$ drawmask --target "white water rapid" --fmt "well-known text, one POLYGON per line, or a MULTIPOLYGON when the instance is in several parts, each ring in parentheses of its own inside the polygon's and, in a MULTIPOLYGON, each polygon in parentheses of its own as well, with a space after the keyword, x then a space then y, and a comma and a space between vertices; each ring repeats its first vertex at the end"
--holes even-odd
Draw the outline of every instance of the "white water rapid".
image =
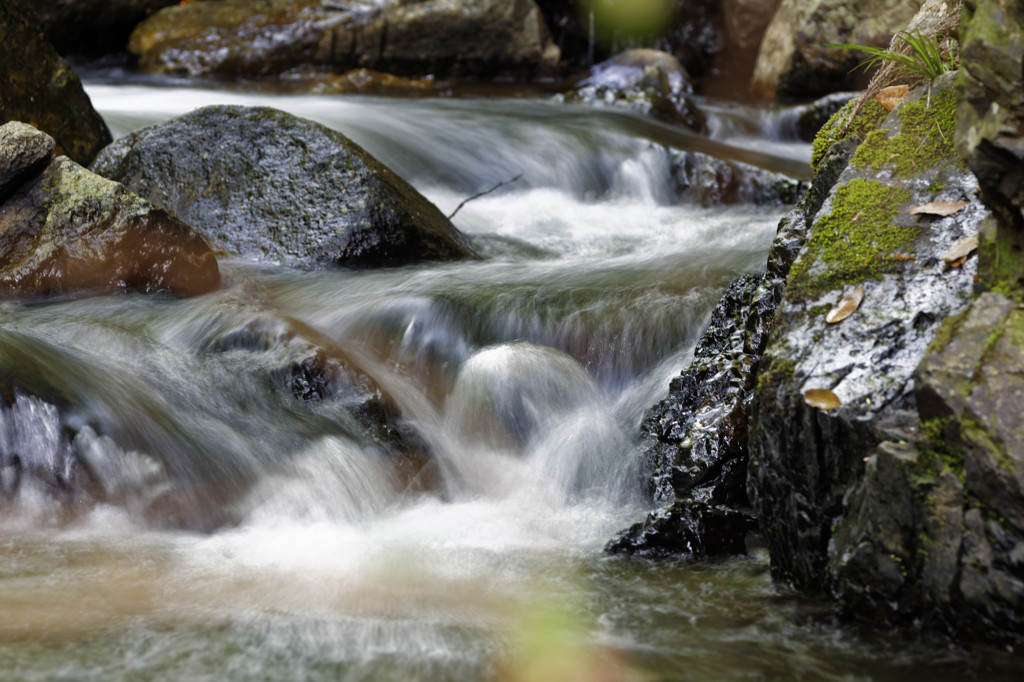
MULTIPOLYGON (((267 104, 338 128, 403 176, 448 214, 472 194, 507 184, 465 205, 453 219, 486 256, 480 261, 369 271, 310 271, 225 259, 221 290, 195 299, 116 295, 1 308, 0 357, 15 360, 21 382, 50 388, 53 400, 71 406, 67 417, 25 397, 0 413, 0 446, 55 472, 62 464, 58 434, 73 425, 110 503, 70 516, 53 507, 44 486, 5 490, 0 527, 0 680, 422 680, 873 679, 848 672, 869 665, 884 680, 913 669, 921 659, 845 636, 811 607, 770 584, 765 553, 705 564, 639 562, 602 555, 604 543, 647 511, 636 437, 642 412, 665 394, 669 378, 683 369, 718 297, 733 276, 761 269, 784 205, 701 208, 679 200, 671 150, 589 110, 535 98, 409 100, 252 94, 214 90, 92 83, 88 93, 117 136, 212 103, 267 104), (358 367, 391 397, 428 458, 399 464, 353 422, 343 396, 305 403, 294 398, 279 370, 286 352, 216 343, 252 324, 283 325, 358 367), (153 506, 188 523, 153 524, 153 506), (176 486, 190 491, 168 508, 161 503, 176 486)), ((763 137, 753 117, 717 120, 720 137, 752 147, 763 137)), ((806 158, 807 146, 777 138, 761 150, 790 160, 806 158)))

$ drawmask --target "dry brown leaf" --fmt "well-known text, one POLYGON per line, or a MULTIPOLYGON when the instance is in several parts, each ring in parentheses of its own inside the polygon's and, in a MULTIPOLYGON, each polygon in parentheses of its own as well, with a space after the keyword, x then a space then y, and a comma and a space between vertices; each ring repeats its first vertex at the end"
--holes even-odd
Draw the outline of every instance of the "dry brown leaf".
POLYGON ((935 201, 914 207, 910 211, 911 214, 922 214, 935 215, 944 217, 952 215, 964 207, 968 205, 968 201, 935 201))
POLYGON ((895 85, 884 88, 878 92, 875 98, 887 111, 891 111, 904 100, 908 93, 909 89, 909 85, 895 85))
POLYGON ((830 324, 837 323, 848 317, 859 308, 864 296, 864 291, 863 287, 855 287, 853 290, 845 294, 836 307, 832 308, 826 316, 826 322, 830 324))
POLYGON ((818 409, 825 410, 835 409, 841 406, 842 404, 838 397, 829 389, 810 389, 804 392, 805 403, 810 406, 818 409))
POLYGON ((958 267, 963 264, 971 253, 978 248, 979 242, 977 234, 964 238, 955 243, 947 253, 943 257, 947 264, 951 267, 958 267))

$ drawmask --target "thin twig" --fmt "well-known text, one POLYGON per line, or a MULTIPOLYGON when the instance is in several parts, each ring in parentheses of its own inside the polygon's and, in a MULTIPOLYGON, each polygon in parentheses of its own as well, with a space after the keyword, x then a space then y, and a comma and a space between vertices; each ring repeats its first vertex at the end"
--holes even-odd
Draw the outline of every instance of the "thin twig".
POLYGON ((513 183, 522 178, 524 173, 521 173, 516 176, 508 180, 502 181, 498 183, 489 189, 474 195, 462 201, 448 217, 450 221, 462 207, 467 203, 478 198, 495 191, 504 185, 513 183))

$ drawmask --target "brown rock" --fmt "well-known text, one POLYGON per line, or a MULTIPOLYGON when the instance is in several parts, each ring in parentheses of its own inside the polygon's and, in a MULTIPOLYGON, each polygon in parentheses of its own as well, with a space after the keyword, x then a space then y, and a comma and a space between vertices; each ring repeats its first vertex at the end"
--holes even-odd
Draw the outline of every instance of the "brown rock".
POLYGON ((0 208, 0 297, 31 297, 87 291, 136 290, 148 292, 165 291, 189 297, 211 291, 220 283, 217 261, 204 241, 182 222, 128 191, 123 185, 99 177, 65 157, 57 157, 39 174, 26 181, 0 208))
POLYGON ((0 42, 3 46, 3 76, 0 80, 0 123, 14 120, 29 123, 52 136, 56 142, 58 154, 65 154, 81 164, 89 164, 101 148, 113 139, 103 120, 93 108, 77 76, 68 64, 44 38, 41 27, 32 12, 18 0, 4 0, 0 5, 0 42))

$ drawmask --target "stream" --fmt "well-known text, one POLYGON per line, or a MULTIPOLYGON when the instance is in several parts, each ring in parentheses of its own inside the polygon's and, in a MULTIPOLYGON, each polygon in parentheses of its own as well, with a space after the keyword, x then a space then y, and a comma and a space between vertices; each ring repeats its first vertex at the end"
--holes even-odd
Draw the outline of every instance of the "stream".
MULTIPOLYGON (((753 537, 749 555, 724 560, 647 562, 603 555, 605 542, 648 512, 636 435, 643 412, 666 394, 669 380, 685 366, 713 307, 732 278, 761 269, 785 205, 702 207, 680 200, 664 131, 625 116, 537 97, 389 98, 305 96, 94 82, 86 88, 116 137, 214 102, 275 106, 344 132, 415 186, 472 239, 483 260, 360 271, 308 271, 235 259, 221 260, 222 286, 214 293, 188 300, 138 295, 113 295, 0 307, 0 355, 23 357, 23 373, 53 376, 89 424, 101 424, 116 440, 89 433, 99 461, 110 462, 112 503, 67 520, 40 492, 27 489, 1 509, 0 533, 0 680, 783 680, 1016 679, 1012 653, 975 654, 942 644, 873 637, 834 623, 829 607, 771 583, 767 554, 753 537), (210 350, 211 341, 260 319, 287 319, 338 346, 390 394, 433 457, 427 474, 403 478, 372 439, 356 429, 337 398, 303 404, 274 380, 274 354, 210 350), (136 513, 167 486, 150 454, 180 476, 195 478, 212 532, 155 527, 136 513), (509 404, 526 405, 529 419, 519 440, 494 438, 488 427, 509 404), (502 186, 458 208, 465 198, 502 186)), ((785 138, 782 113, 710 104, 714 143, 778 169, 801 167, 810 146, 785 138)), ((43 458, 62 425, 41 402, 0 415, 0 431, 43 458)))

